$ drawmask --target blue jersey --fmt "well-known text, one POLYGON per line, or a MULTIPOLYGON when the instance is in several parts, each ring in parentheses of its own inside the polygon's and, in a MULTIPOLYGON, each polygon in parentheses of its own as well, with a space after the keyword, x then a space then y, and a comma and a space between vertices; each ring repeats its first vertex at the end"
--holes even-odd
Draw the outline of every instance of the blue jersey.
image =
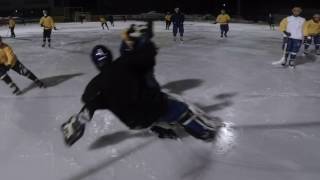
POLYGON ((174 13, 172 17, 172 23, 175 25, 183 25, 185 18, 183 14, 181 13, 174 13))

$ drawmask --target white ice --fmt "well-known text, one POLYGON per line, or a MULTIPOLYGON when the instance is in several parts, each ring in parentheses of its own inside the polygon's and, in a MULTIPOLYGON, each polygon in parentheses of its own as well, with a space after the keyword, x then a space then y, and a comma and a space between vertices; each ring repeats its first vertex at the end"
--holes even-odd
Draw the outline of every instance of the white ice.
MULTIPOLYGON (((281 35, 276 31, 271 31, 264 25, 231 24, 231 31, 228 39, 220 39, 218 26, 208 23, 186 22, 185 43, 173 42, 171 31, 166 31, 163 22, 156 22, 155 41, 160 48, 157 60, 156 76, 163 86, 172 92, 182 95, 187 99, 199 105, 215 119, 220 119, 230 124, 231 128, 224 128, 215 143, 205 143, 188 136, 179 141, 161 140, 147 133, 130 131, 107 111, 101 111, 96 114, 92 123, 88 125, 84 137, 71 148, 67 148, 63 142, 59 126, 81 107, 80 97, 87 82, 98 73, 90 62, 89 53, 92 47, 97 44, 104 44, 113 50, 115 56, 119 56, 120 32, 132 22, 117 22, 115 27, 108 31, 100 29, 99 23, 86 23, 82 25, 73 23, 57 24, 58 30, 53 33, 53 49, 41 48, 41 28, 36 24, 24 26, 20 24, 16 29, 17 39, 3 39, 14 48, 20 60, 51 87, 44 89, 35 88, 30 81, 12 72, 8 73, 25 93, 19 97, 12 96, 8 87, 1 81, 0 87, 0 180, 7 180, 228 180, 318 180, 320 176, 320 110, 320 58, 315 56, 306 57, 299 55, 297 70, 292 70, 271 66, 272 62, 281 59, 281 35)), ((7 28, 2 26, 0 33, 3 37, 7 35, 7 28)))

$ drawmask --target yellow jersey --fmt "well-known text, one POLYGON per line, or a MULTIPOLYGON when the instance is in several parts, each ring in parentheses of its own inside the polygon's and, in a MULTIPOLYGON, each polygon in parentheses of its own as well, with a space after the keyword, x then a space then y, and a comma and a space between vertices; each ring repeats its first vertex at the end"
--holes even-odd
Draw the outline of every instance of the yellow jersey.
POLYGON ((3 65, 12 67, 16 64, 17 58, 12 49, 10 46, 4 43, 3 42, 1 46, 0 44, 0 64, 3 65))
POLYGON ((55 25, 53 18, 50 16, 43 16, 40 20, 40 25, 44 27, 44 29, 48 29, 46 30, 52 29, 56 26, 55 25))
POLYGON ((102 23, 106 23, 107 22, 106 19, 107 18, 101 17, 100 18, 100 22, 102 23))
POLYGON ((224 24, 228 24, 231 19, 229 15, 227 14, 221 14, 217 17, 216 21, 217 23, 224 24))
POLYGON ((15 27, 16 23, 14 19, 9 19, 9 22, 8 23, 10 28, 11 28, 15 27))
POLYGON ((171 15, 166 15, 165 18, 166 21, 171 21, 171 15))
POLYGON ((305 23, 303 31, 304 31, 304 36, 311 36, 320 34, 320 22, 318 22, 318 23, 313 20, 310 20, 305 23))

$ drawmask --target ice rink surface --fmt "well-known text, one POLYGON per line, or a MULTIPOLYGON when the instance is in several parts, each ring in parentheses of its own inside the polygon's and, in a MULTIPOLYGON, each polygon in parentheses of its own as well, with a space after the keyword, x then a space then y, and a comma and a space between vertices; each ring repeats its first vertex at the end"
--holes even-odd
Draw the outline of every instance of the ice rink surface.
MULTIPOLYGON (((180 141, 161 140, 147 133, 130 131, 107 111, 101 111, 95 114, 93 122, 87 126, 84 137, 72 147, 68 148, 64 145, 59 127, 64 122, 81 108, 80 96, 88 81, 98 73, 89 60, 89 53, 94 45, 103 44, 112 49, 115 56, 119 56, 120 32, 132 22, 117 22, 115 27, 108 31, 100 29, 99 23, 70 24, 57 24, 58 30, 53 33, 53 49, 41 48, 41 29, 38 25, 16 26, 17 39, 3 39, 14 48, 19 59, 50 86, 46 89, 35 88, 30 81, 11 72, 9 74, 24 92, 22 96, 14 97, 7 86, 1 81, 0 94, 0 180, 7 180, 285 180, 318 180, 320 176, 320 57, 312 56, 307 57, 299 55, 297 70, 292 70, 271 66, 272 61, 281 59, 281 34, 262 25, 231 24, 231 31, 228 39, 220 39, 218 25, 206 23, 185 22, 185 43, 173 42, 171 31, 165 31, 164 23, 156 22, 155 41, 159 48, 156 71, 157 78, 168 91, 182 95, 188 100, 200 106, 214 118, 230 123, 231 127, 222 129, 216 142, 205 143, 187 136, 180 141)), ((5 37, 8 29, 1 26, 0 34, 5 37)))

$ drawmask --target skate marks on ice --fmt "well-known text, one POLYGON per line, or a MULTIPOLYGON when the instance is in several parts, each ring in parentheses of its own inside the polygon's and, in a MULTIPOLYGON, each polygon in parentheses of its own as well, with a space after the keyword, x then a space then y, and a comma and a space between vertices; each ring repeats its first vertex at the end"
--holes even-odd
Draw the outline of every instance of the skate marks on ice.
POLYGON ((226 154, 236 147, 236 143, 237 133, 233 123, 229 122, 223 122, 224 126, 220 128, 217 134, 217 136, 214 142, 213 141, 214 152, 217 154, 226 154))
POLYGON ((11 37, 3 37, 1 38, 6 39, 11 40, 9 39, 14 40, 28 41, 33 41, 33 39, 20 37, 13 38, 11 37))
MULTIPOLYGON (((56 86, 62 83, 75 77, 85 75, 82 73, 75 73, 73 74, 59 75, 57 76, 49 77, 41 79, 40 79, 47 87, 48 88, 56 86)), ((29 85, 29 86, 22 90, 22 94, 24 94, 33 89, 37 87, 34 83, 33 83, 29 85)))
POLYGON ((79 45, 77 44, 81 45, 95 42, 101 40, 101 36, 100 38, 87 39, 79 41, 64 42, 60 42, 60 45, 62 46, 75 45, 79 45))
MULTIPOLYGON (((120 152, 115 156, 109 157, 101 161, 92 167, 81 170, 79 172, 68 178, 65 180, 85 180, 106 169, 116 163, 128 157, 133 155, 159 140, 156 136, 149 136, 146 132, 138 133, 133 135, 127 131, 122 131, 101 137, 96 142, 91 145, 90 150, 96 150, 106 145, 111 145, 110 142, 105 141, 111 141, 111 143, 118 143, 128 138, 135 138, 144 137, 148 137, 148 140, 140 144, 133 148, 119 150, 120 152), (118 140, 113 140, 112 138, 116 138, 118 140)), ((189 151, 193 152, 192 158, 197 159, 197 163, 193 164, 189 171, 182 171, 181 177, 188 178, 196 176, 201 176, 202 172, 204 173, 212 167, 213 162, 215 162, 215 158, 210 156, 217 154, 225 154, 234 148, 235 136, 231 130, 231 128, 224 127, 219 134, 217 138, 214 142, 205 143, 195 139, 191 138, 191 141, 196 141, 205 145, 200 147, 200 151, 195 149, 187 142, 181 141, 182 145, 189 151)))
POLYGON ((233 127, 237 130, 264 130, 271 129, 275 130, 288 129, 308 128, 313 128, 319 126, 320 128, 320 122, 305 122, 301 123, 297 123, 281 124, 268 124, 250 125, 238 125, 233 127))
POLYGON ((61 51, 69 53, 78 54, 86 55, 86 56, 91 53, 89 52, 87 52, 82 50, 68 49, 60 47, 52 47, 50 48, 58 51, 61 51))
POLYGON ((145 131, 138 132, 124 131, 119 131, 112 134, 108 134, 103 136, 99 138, 93 143, 91 145, 89 148, 89 150, 94 150, 102 148, 109 146, 115 145, 119 143, 128 139, 136 138, 140 138, 153 136, 154 135, 150 133, 145 131))
POLYGON ((221 128, 217 135, 216 139, 211 142, 202 143, 194 146, 190 146, 189 144, 182 144, 191 152, 192 156, 188 157, 188 162, 183 164, 183 171, 181 172, 180 179, 188 179, 192 180, 199 179, 206 179, 208 172, 212 171, 216 163, 220 163, 220 157, 224 158, 223 157, 235 148, 236 144, 236 134, 230 123, 226 123, 226 127, 221 128))
POLYGON ((193 155, 184 160, 185 162, 180 164, 183 166, 182 172, 178 172, 182 175, 180 175, 180 179, 187 180, 187 179, 194 180, 202 179, 202 177, 206 177, 206 174, 211 171, 212 171, 212 167, 214 166, 215 161, 214 157, 211 156, 211 149, 209 148, 205 148, 197 147, 195 150, 195 147, 193 147, 189 149, 193 155))
POLYGON ((123 159, 145 148, 154 142, 155 142, 156 138, 154 137, 140 144, 133 148, 124 150, 117 155, 119 156, 113 157, 107 158, 107 159, 100 162, 96 165, 90 168, 83 169, 80 173, 74 175, 67 179, 65 180, 78 180, 91 179, 87 177, 89 177, 109 167, 123 159))
MULTIPOLYGON (((234 124, 223 120, 218 117, 214 116, 209 116, 213 123, 221 123, 224 125, 218 129, 217 135, 214 141, 212 142, 214 151, 217 154, 225 154, 229 152, 233 149, 235 148, 236 144, 237 133, 234 124)), ((201 109, 207 113, 211 112, 220 111, 224 109, 233 105, 234 104, 232 100, 230 100, 239 94, 235 92, 228 92, 230 93, 225 93, 219 94, 214 97, 214 100, 222 101, 215 104, 207 106, 204 106, 200 104, 197 104, 201 109)))

